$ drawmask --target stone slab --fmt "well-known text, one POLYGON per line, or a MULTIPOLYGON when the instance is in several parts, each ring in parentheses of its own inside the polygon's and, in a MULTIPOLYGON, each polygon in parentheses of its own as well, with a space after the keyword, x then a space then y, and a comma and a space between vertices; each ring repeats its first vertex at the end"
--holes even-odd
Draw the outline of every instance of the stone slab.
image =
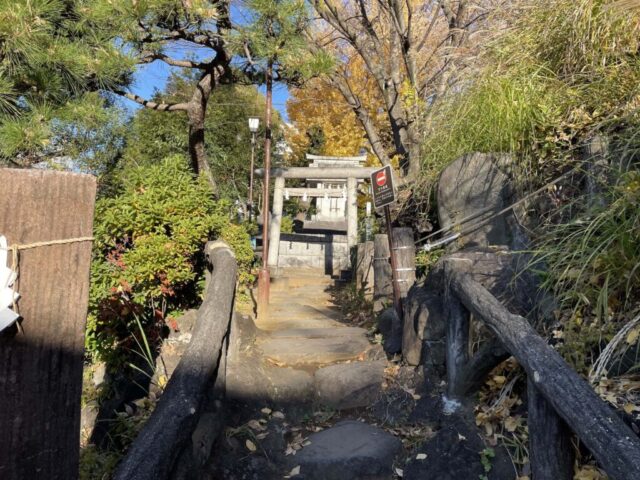
POLYGON ((282 330, 303 329, 330 328, 333 329, 340 329, 345 328, 343 324, 333 320, 330 320, 325 317, 318 317, 316 318, 304 318, 282 319, 258 322, 259 329, 269 332, 277 332, 282 330))
POLYGON ((282 330, 272 333, 272 338, 288 338, 292 339, 303 338, 320 338, 341 337, 354 335, 361 336, 366 336, 366 330, 356 327, 348 327, 330 328, 297 328, 282 330))
POLYGON ((379 428, 357 421, 348 420, 339 423, 329 429, 313 434, 309 438, 310 445, 300 450, 289 462, 300 466, 300 473, 305 479, 314 480, 339 480, 384 479, 391 478, 393 460, 395 456, 401 449, 401 442, 392 435, 379 428))
POLYGON ((267 338, 259 344, 265 357, 274 362, 291 366, 300 365, 321 365, 350 360, 355 360, 369 348, 370 344, 366 337, 348 335, 343 337, 315 338, 302 338, 295 340, 288 338, 267 338))
POLYGON ((316 371, 314 377, 315 398, 322 404, 339 410, 363 407, 373 404, 380 393, 386 364, 384 360, 373 362, 357 362, 338 364, 325 367, 316 371))

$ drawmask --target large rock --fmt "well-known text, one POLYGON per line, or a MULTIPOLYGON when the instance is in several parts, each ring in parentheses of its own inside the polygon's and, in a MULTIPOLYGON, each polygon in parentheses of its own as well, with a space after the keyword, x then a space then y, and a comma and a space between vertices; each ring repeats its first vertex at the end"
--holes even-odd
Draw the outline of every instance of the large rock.
POLYGON ((291 459, 292 466, 300 466, 300 473, 305 479, 328 480, 362 480, 387 479, 391 477, 394 457, 401 450, 401 442, 392 435, 379 428, 357 421, 343 421, 328 429, 310 436, 308 440, 310 444, 299 451, 297 455, 291 459))
POLYGON ((316 399, 322 404, 339 410, 370 406, 380 394, 386 362, 382 361, 374 362, 358 362, 338 364, 322 368, 315 372, 315 389, 316 399))
POLYGON ((415 285, 409 292, 405 305, 405 312, 402 336, 402 351, 405 361, 410 365, 418 365, 422 363, 434 367, 442 367, 445 363, 445 321, 443 313, 442 293, 437 286, 433 286, 428 283, 426 286, 415 285))
POLYGON ((532 321, 551 318, 554 307, 552 299, 544 291, 540 290, 539 280, 527 269, 532 268, 531 259, 529 255, 517 253, 506 249, 498 249, 475 248, 456 252, 441 258, 438 264, 434 267, 433 274, 444 282, 444 261, 454 258, 462 261, 474 279, 488 290, 513 313, 530 318, 532 321))
MULTIPOLYGON (((437 192, 438 214, 441 227, 447 228, 466 217, 483 212, 479 217, 465 224, 463 228, 476 223, 494 214, 509 205, 512 195, 512 188, 508 177, 501 168, 509 164, 509 156, 477 153, 472 153, 459 158, 443 170, 439 178, 437 192)), ((513 224, 506 219, 512 214, 507 213, 492 220, 486 224, 462 236, 457 245, 472 246, 505 245, 513 246, 514 241, 513 224)))
POLYGON ((402 348, 402 323, 394 307, 385 309, 379 316, 377 323, 378 331, 383 335, 383 346, 384 350, 387 354, 392 355, 400 352, 402 348))
POLYGON ((434 266, 423 285, 416 285, 410 290, 405 305, 405 313, 402 334, 402 351, 405 361, 410 365, 427 365, 438 373, 443 373, 445 362, 446 322, 444 304, 444 264, 446 260, 454 258, 460 260, 473 278, 487 289, 513 313, 527 317, 533 322, 549 322, 553 317, 554 303, 552 298, 540 289, 538 279, 525 269, 529 266, 530 256, 493 248, 471 248, 446 255, 434 266))

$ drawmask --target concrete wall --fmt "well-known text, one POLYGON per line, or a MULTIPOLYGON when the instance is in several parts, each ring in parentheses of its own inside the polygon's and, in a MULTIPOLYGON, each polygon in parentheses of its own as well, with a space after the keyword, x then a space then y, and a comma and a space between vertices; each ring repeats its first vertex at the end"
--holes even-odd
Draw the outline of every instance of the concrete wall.
POLYGON ((346 235, 322 234, 308 234, 282 234, 279 243, 279 253, 278 268, 305 268, 324 269, 326 274, 338 275, 341 270, 346 270, 350 268, 350 258, 346 235))

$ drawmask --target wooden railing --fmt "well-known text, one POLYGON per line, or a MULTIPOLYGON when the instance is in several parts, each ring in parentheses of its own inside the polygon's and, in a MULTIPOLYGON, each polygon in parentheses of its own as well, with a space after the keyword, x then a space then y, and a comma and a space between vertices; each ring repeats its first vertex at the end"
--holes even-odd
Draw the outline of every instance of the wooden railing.
POLYGON ((446 285, 445 304, 448 317, 447 354, 448 395, 456 398, 469 393, 480 384, 478 377, 488 374, 488 350, 484 349, 469 359, 469 336, 470 314, 488 328, 496 339, 490 346, 498 357, 512 354, 528 375, 528 397, 530 454, 533 478, 537 480, 549 479, 562 480, 573 478, 573 456, 568 426, 595 457, 599 464, 613 480, 640 480, 640 439, 623 421, 594 391, 533 328, 525 318, 511 313, 487 290, 467 273, 467 262, 450 258, 445 263, 445 279, 446 285), (475 377, 469 373, 473 368, 477 368, 475 377))
MULTIPOLYGON (((197 322, 187 349, 171 378, 156 408, 129 449, 114 475, 113 480, 162 480, 170 477, 178 456, 188 443, 197 424, 205 398, 213 387, 213 396, 224 396, 224 384, 227 340, 233 310, 236 282, 237 264, 233 253, 227 245, 221 242, 209 242, 205 248, 210 272, 204 300, 198 312, 197 322)), ((215 431, 209 431, 208 435, 216 435, 215 431)))

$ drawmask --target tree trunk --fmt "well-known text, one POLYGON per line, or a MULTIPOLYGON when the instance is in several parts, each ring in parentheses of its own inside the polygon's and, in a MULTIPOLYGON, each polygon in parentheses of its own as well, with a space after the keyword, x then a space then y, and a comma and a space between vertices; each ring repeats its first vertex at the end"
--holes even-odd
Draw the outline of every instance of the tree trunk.
POLYGON ((189 153, 193 171, 197 174, 204 174, 211 186, 214 195, 218 195, 218 188, 210 168, 207 157, 205 145, 205 127, 206 111, 209 99, 215 83, 215 73, 212 71, 206 71, 200 79, 189 104, 188 116, 189 136, 189 153))

